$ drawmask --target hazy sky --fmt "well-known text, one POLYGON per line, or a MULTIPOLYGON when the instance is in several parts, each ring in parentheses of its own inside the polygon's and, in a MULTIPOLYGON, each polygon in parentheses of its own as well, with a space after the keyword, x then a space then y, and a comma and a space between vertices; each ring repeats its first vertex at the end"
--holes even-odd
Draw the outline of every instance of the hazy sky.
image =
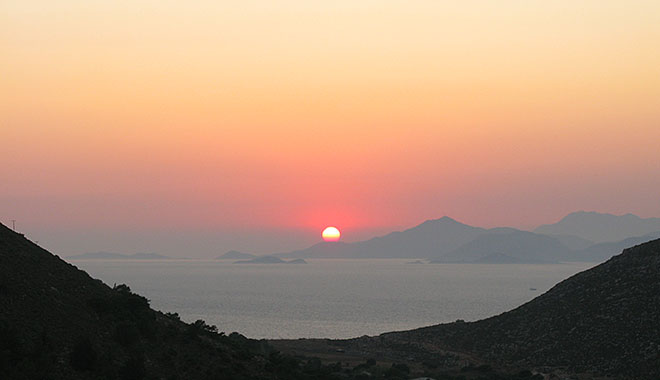
POLYGON ((212 256, 232 248, 260 253, 303 247, 319 241, 322 227, 336 224, 349 242, 447 215, 472 225, 529 227, 557 220, 569 212, 582 209, 660 217, 660 2, 656 1, 234 1, 57 1, 1 0, 0 11, 0 220, 6 224, 16 218, 22 231, 60 255, 96 250, 155 251, 171 255, 212 256))

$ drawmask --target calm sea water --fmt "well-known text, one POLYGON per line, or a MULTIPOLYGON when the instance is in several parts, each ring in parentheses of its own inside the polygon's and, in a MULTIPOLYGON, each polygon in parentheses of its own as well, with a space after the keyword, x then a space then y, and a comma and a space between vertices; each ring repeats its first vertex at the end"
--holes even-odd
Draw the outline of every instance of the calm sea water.
POLYGON ((252 338, 290 338, 313 337, 344 338, 378 334, 389 331, 408 329, 461 319, 471 321, 495 315, 521 305, 544 292, 564 279, 595 264, 578 263, 547 265, 430 264, 406 264, 407 260, 309 260, 307 265, 234 264, 221 261, 177 261, 71 261, 75 265, 108 284, 126 283, 136 292, 149 298, 153 308, 166 312, 177 312, 186 322, 202 319, 228 333, 235 331, 252 338))

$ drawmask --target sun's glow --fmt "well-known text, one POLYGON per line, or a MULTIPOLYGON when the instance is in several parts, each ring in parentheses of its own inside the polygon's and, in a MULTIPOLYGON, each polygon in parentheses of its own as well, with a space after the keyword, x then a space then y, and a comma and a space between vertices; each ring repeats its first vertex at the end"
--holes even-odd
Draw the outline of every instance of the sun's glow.
POLYGON ((340 231, 335 227, 331 226, 329 226, 324 229, 322 233, 322 237, 324 241, 329 242, 335 242, 339 240, 341 235, 340 231))

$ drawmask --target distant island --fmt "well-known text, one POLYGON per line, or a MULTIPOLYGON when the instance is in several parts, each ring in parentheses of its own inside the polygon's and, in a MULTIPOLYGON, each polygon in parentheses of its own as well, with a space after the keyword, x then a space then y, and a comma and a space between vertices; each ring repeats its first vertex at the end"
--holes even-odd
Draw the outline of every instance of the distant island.
POLYGON ((274 256, 262 256, 247 260, 243 260, 235 261, 234 264, 308 264, 304 259, 297 259, 286 261, 274 256))
POLYGON ((155 253, 146 253, 124 254, 119 253, 107 252, 99 251, 101 252, 91 252, 78 255, 68 256, 65 258, 72 260, 160 260, 173 259, 170 257, 166 256, 155 253))
POLYGON ((421 260, 416 260, 414 261, 406 262, 406 264, 425 264, 425 262, 421 260))
POLYGON ((231 250, 222 255, 215 258, 217 260, 244 260, 256 258, 258 256, 251 254, 242 252, 234 250, 231 250))

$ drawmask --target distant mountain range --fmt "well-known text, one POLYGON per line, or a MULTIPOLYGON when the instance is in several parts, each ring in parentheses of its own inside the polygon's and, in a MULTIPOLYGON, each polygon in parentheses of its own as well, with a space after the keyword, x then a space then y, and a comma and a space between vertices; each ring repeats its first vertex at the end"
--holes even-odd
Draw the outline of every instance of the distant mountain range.
POLYGON ((648 235, 628 238, 615 242, 603 243, 595 244, 578 252, 578 256, 585 261, 590 261, 597 262, 606 260, 611 257, 613 252, 618 252, 626 248, 650 241, 655 239, 660 238, 660 232, 656 232, 648 235))
POLYGON ((76 260, 156 260, 171 259, 171 257, 166 256, 154 253, 146 253, 124 254, 109 252, 91 252, 78 255, 68 256, 67 259, 76 260))
POLYGON ((569 214, 558 222, 554 224, 543 225, 535 229, 533 232, 550 235, 573 235, 598 243, 619 241, 631 237, 648 235, 660 231, 660 218, 641 218, 633 214, 617 215, 602 213, 581 211, 569 214))
POLYGON ((0 223, 0 376, 1 380, 126 379, 252 379, 275 380, 291 379, 308 380, 325 379, 335 368, 321 364, 311 368, 306 361, 279 353, 262 340, 251 340, 237 333, 218 333, 218 328, 208 324, 201 319, 189 324, 182 321, 177 313, 164 313, 150 308, 148 299, 132 292, 126 284, 110 287, 26 239, 24 235, 15 232, 0 223))
MULTIPOLYGON (((555 224, 544 225, 531 232, 505 227, 487 229, 468 225, 446 216, 439 219, 429 220, 412 228, 363 241, 349 243, 341 242, 321 242, 304 249, 270 255, 285 258, 401 258, 428 259, 433 263, 552 263, 570 261, 600 262, 619 252, 624 247, 648 241, 660 236, 660 218, 644 219, 631 214, 617 215, 580 211, 568 215, 555 224)), ((250 259, 256 256, 235 251, 231 251, 218 258, 231 259, 250 259)))
MULTIPOLYGON (((618 215, 580 211, 569 214, 556 223, 543 225, 532 231, 526 231, 505 227, 487 229, 468 225, 446 216, 441 218, 426 221, 412 228, 357 242, 320 242, 305 249, 262 255, 257 255, 233 250, 215 258, 221 260, 260 262, 260 258, 266 256, 295 259, 324 258, 345 258, 349 259, 388 258, 426 259, 431 263, 553 263, 570 261, 601 262, 629 246, 642 243, 660 237, 660 218, 641 218, 632 214, 618 215)), ((96 252, 66 257, 72 260, 160 260, 171 258, 155 253, 137 253, 132 255, 108 252, 96 252)))
POLYGON ((302 250, 276 254, 276 256, 298 258, 425 258, 436 257, 441 254, 448 253, 471 241, 487 230, 482 228, 469 226, 448 217, 430 220, 410 229, 390 233, 384 236, 374 238, 364 241, 351 243, 337 242, 322 242, 302 250))
POLYGON ((494 229, 479 235, 473 240, 450 252, 431 261, 432 263, 441 262, 506 262, 529 263, 555 263, 561 261, 574 261, 575 257, 574 253, 556 238, 548 236, 525 231, 507 229, 503 230, 494 229))

